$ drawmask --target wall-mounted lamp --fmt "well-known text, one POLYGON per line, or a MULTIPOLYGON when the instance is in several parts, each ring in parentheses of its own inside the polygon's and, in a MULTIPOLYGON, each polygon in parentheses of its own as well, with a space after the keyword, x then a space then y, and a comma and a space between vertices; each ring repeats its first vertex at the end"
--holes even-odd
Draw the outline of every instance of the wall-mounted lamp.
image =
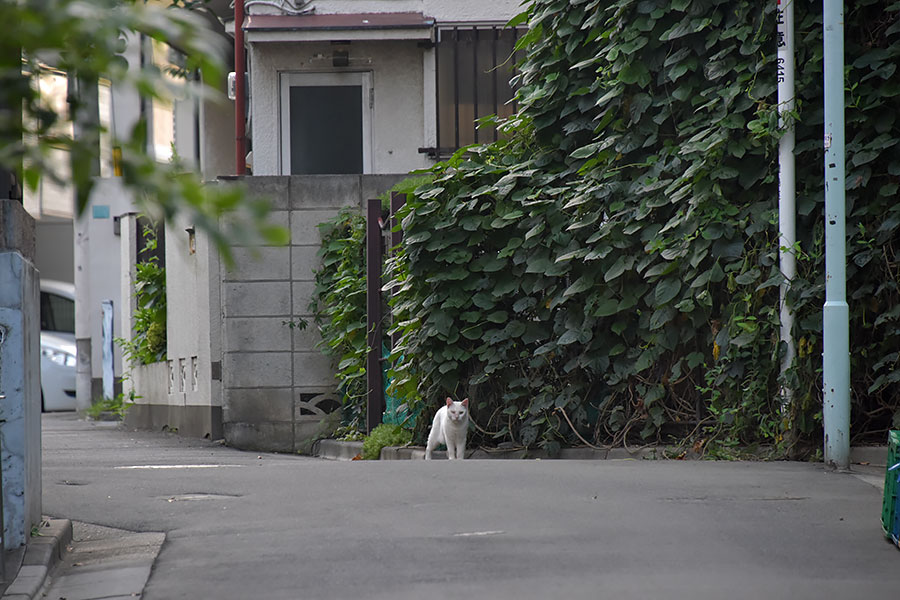
POLYGON ((188 246, 189 254, 192 255, 196 253, 195 230, 193 225, 185 229, 188 234, 188 246))
POLYGON ((347 67, 350 63, 349 51, 350 41, 332 41, 332 63, 334 67, 347 67))

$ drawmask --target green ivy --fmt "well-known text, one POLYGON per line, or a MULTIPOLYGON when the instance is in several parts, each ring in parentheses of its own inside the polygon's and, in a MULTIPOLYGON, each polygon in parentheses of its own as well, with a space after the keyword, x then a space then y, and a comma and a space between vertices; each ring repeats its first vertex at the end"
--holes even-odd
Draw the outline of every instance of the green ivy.
POLYGON ((316 285, 310 306, 322 338, 319 348, 337 364, 337 377, 348 424, 364 428, 366 387, 365 366, 367 345, 366 336, 365 220, 358 210, 344 207, 334 219, 319 225, 323 243, 319 252, 322 262, 316 273, 316 285))
MULTIPOLYGON (((315 272, 316 284, 309 306, 322 339, 319 346, 337 365, 336 377, 344 409, 344 425, 363 431, 366 407, 366 359, 368 351, 366 329, 366 221, 357 209, 345 207, 332 219, 319 225, 322 242, 319 254, 321 265, 315 272)), ((405 178, 380 196, 385 216, 389 210, 391 192, 407 194, 417 187, 430 181, 429 175, 405 178)), ((382 314, 388 317, 389 311, 385 304, 382 314)), ((387 345, 388 339, 385 334, 381 343, 387 345)))
POLYGON ((362 460, 379 460, 382 448, 389 446, 403 446, 409 444, 412 439, 412 433, 399 425, 383 423, 374 428, 370 435, 366 436, 363 442, 363 448, 361 454, 362 460))
POLYGON ((167 344, 167 309, 166 276, 165 268, 159 264, 159 259, 151 253, 156 250, 158 243, 153 225, 145 227, 142 233, 145 239, 144 253, 151 254, 148 258, 139 257, 136 267, 134 296, 136 305, 134 316, 133 333, 132 339, 117 338, 117 342, 122 347, 125 357, 132 366, 148 364, 166 360, 167 344))
MULTIPOLYGON (((818 446, 821 433, 821 308, 823 301, 821 10, 814 2, 796 2, 798 42, 797 182, 800 273, 788 296, 797 317, 798 360, 785 379, 780 376, 777 198, 777 120, 775 90, 774 5, 716 0, 622 0, 618 2, 535 0, 518 20, 531 28, 518 45, 528 53, 520 68, 519 112, 502 125, 510 138, 491 145, 464 149, 432 169, 434 183, 417 189, 403 211, 404 251, 392 261, 396 331, 401 334, 394 386, 410 399, 465 395, 474 400, 472 415, 486 438, 554 449, 563 444, 615 445, 666 440, 670 434, 701 449, 763 443, 788 453, 797 440, 818 446), (782 415, 780 393, 785 384, 793 391, 793 409, 782 415)), ((849 280, 852 319, 854 432, 880 437, 898 409, 898 265, 894 249, 900 217, 897 106, 900 85, 892 78, 900 55, 900 5, 869 0, 847 11, 849 280)))

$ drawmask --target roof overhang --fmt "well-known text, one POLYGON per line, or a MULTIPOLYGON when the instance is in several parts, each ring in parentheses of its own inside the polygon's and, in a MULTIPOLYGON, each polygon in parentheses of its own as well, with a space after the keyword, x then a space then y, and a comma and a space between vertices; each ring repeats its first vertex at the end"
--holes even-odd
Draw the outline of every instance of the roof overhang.
POLYGON ((268 15, 249 15, 244 22, 245 39, 249 42, 315 42, 341 40, 431 40, 435 20, 420 13, 362 13, 353 14, 268 15))

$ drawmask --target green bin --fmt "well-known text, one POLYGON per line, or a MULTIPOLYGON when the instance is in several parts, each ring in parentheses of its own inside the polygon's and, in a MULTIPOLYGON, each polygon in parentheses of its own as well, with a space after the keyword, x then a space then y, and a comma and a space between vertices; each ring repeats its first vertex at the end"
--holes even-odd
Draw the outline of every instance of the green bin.
POLYGON ((891 469, 900 462, 900 430, 890 430, 888 444, 887 468, 885 478, 882 517, 882 527, 886 537, 896 539, 899 532, 895 530, 897 505, 898 477, 900 473, 900 469, 891 469))

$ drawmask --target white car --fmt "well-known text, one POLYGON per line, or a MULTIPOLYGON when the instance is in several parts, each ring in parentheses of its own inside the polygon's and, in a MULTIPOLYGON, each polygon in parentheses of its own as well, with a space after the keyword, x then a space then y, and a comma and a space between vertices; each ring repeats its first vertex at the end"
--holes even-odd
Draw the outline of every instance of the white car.
POLYGON ((40 287, 41 331, 40 335, 41 349, 41 376, 42 410, 48 411, 75 410, 76 353, 75 336, 75 292, 73 284, 49 280, 41 280, 40 287))

